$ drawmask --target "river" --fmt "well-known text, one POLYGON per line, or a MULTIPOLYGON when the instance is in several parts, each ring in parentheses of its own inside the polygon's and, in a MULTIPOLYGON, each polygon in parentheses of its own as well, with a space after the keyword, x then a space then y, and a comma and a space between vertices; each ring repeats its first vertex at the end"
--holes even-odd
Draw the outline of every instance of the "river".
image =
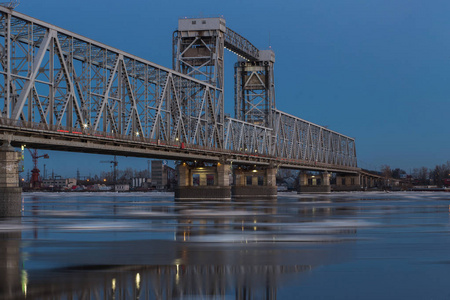
POLYGON ((450 250, 450 193, 438 192, 371 192, 337 193, 326 195, 299 195, 287 192, 279 194, 277 201, 190 202, 186 203, 174 202, 172 193, 23 193, 23 217, 0 219, 0 299, 449 299, 450 250))

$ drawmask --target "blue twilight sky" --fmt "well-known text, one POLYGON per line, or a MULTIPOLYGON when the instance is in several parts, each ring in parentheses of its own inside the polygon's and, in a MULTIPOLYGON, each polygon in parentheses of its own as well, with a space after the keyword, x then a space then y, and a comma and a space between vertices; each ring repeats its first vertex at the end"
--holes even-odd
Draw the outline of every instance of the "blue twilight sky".
MULTIPOLYGON (((377 169, 384 164, 409 170, 421 166, 432 167, 450 160, 450 129, 448 116, 450 111, 450 1, 438 0, 278 0, 179 1, 119 0, 21 0, 18 11, 128 52, 167 67, 171 67, 171 39, 179 17, 224 16, 228 27, 244 36, 260 49, 268 49, 270 44, 276 55, 275 74, 277 108, 355 138, 359 167, 377 169)), ((112 158, 94 155, 53 152, 47 151, 52 158, 45 160, 48 170, 63 176, 75 176, 78 167, 82 175, 110 169, 109 164, 102 164, 98 161, 112 158)), ((236 59, 230 52, 226 57, 226 112, 233 115, 233 65, 236 59)), ((146 159, 119 158, 119 168, 131 167, 139 169, 147 169, 146 159)), ((26 169, 31 169, 31 163, 27 154, 26 169)), ((40 161, 41 171, 44 162, 40 161)))

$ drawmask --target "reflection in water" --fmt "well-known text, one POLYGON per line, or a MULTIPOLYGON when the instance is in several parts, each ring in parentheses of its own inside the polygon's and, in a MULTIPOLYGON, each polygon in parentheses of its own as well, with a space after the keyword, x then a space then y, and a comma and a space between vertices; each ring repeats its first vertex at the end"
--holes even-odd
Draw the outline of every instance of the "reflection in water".
MULTIPOLYGON (((22 276, 19 276, 20 267, 17 263, 4 282, 8 288, 2 288, 2 299, 19 299, 23 298, 60 299, 179 299, 188 297, 225 296, 235 299, 276 299, 277 287, 298 277, 299 273, 308 272, 316 266, 341 261, 345 254, 321 250, 315 251, 289 250, 272 245, 261 247, 223 249, 206 245, 191 245, 174 242, 142 243, 132 242, 120 242, 115 244, 83 243, 79 253, 69 251, 62 257, 55 257, 59 264, 71 264, 71 266, 46 270, 22 270, 22 276), (134 258, 138 261, 143 261, 145 265, 122 265, 116 260, 119 255, 125 260, 134 258), (160 265, 157 261, 170 262, 172 264, 160 265), (106 248, 111 249, 110 253, 104 253, 106 248)), ((8 250, 18 249, 18 244, 10 244, 8 250)), ((15 257, 9 257, 8 262, 12 259, 18 260, 18 250, 15 257)))
MULTIPOLYGON (((12 231, 14 232, 0 232, 0 296, 3 296, 11 298, 15 293, 21 289, 21 284, 20 252, 19 250, 21 233, 12 231)), ((18 226, 17 222, 13 221, 11 226, 18 226)), ((25 282, 26 280, 26 272, 25 274, 25 282)), ((26 289, 25 287, 24 293, 26 293, 26 289)))
POLYGON ((213 299, 276 299, 280 287, 299 282, 318 266, 333 264, 347 260, 351 256, 358 222, 347 219, 331 219, 337 216, 353 216, 357 210, 333 206, 329 200, 317 199, 282 198, 277 201, 264 201, 217 203, 174 203, 169 196, 149 199, 145 195, 140 198, 84 195, 56 197, 53 193, 25 199, 25 214, 20 222, 7 219, 0 221, 0 278, 0 299, 213 299))
MULTIPOLYGON (((256 299, 276 299, 276 290, 280 281, 280 277, 310 270, 309 266, 211 266, 176 266, 127 267, 105 270, 80 271, 71 269, 65 273, 56 274, 51 280, 37 280, 29 283, 27 298, 58 299, 156 299, 206 298, 214 296, 215 298, 256 299)), ((16 298, 1 298, 4 299, 17 299, 21 297, 16 294, 16 298)), ((43 274, 47 277, 51 274, 43 274)))

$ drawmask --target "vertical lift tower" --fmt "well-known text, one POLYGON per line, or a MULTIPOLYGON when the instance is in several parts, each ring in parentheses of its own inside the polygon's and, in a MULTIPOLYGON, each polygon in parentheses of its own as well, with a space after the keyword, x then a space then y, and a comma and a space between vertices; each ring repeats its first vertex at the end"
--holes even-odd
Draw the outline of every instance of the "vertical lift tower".
POLYGON ((271 50, 259 50, 246 39, 227 27, 224 18, 197 18, 195 19, 179 19, 178 31, 174 32, 173 47, 173 68, 177 71, 206 82, 214 86, 214 92, 208 104, 211 108, 212 117, 216 119, 219 127, 218 134, 223 141, 224 105, 224 49, 228 49, 239 57, 235 67, 235 118, 244 121, 273 129, 272 111, 275 107, 274 74, 275 53, 271 50))
MULTIPOLYGON (((275 56, 272 50, 259 50, 245 38, 228 28, 223 18, 202 18, 188 19, 179 19, 178 30, 174 32, 173 45, 173 68, 177 71, 208 83, 212 87, 207 88, 207 92, 192 103, 182 103, 183 110, 186 114, 184 122, 192 132, 202 132, 196 143, 208 146, 222 148, 228 147, 224 143, 224 52, 226 48, 240 57, 235 67, 235 113, 236 119, 268 128, 273 128, 273 122, 272 117, 275 106, 273 68, 275 56), (199 143, 202 137, 206 137, 207 143, 199 143)), ((200 175, 200 184, 207 181, 202 169, 185 163, 178 166, 178 172, 179 186, 174 194, 176 199, 188 199, 193 196, 202 197, 199 192, 204 192, 206 197, 220 199, 230 198, 230 187, 228 177, 232 162, 223 160, 207 172, 215 172, 215 189, 210 191, 208 187, 195 191, 192 180, 193 175, 200 175)), ((265 176, 264 184, 269 191, 264 191, 259 187, 255 187, 251 193, 276 194, 276 187, 273 186, 274 170, 272 165, 265 170, 260 170, 265 176)), ((244 178, 247 174, 238 174, 239 178, 244 178)), ((236 187, 233 192, 235 196, 239 193, 236 187)), ((252 136, 247 136, 244 140, 250 140, 252 136)), ((190 95, 191 100, 195 95, 190 95)))
POLYGON ((195 78, 210 84, 203 95, 195 96, 196 90, 188 97, 197 101, 182 101, 183 110, 187 115, 184 123, 193 131, 198 132, 197 143, 206 146, 223 148, 224 130, 224 45, 226 29, 225 24, 225 20, 221 18, 205 18, 203 19, 179 19, 178 31, 175 31, 173 41, 173 69, 177 71, 195 78), (214 127, 209 125, 214 123, 214 127), (200 127, 200 131, 195 129, 200 127))
POLYGON ((235 118, 250 123, 269 128, 273 128, 273 116, 272 111, 275 107, 274 76, 274 68, 275 56, 273 50, 259 50, 259 60, 248 61, 240 56, 235 66, 235 118))

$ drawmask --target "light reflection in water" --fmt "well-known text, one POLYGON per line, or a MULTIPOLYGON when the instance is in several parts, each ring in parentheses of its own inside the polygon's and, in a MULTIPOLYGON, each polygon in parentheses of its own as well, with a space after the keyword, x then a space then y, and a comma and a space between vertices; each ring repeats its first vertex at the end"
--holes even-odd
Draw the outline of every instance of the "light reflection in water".
POLYGON ((21 273, 21 277, 22 291, 24 296, 26 297, 27 293, 28 278, 28 274, 27 274, 26 270, 22 270, 21 273))

